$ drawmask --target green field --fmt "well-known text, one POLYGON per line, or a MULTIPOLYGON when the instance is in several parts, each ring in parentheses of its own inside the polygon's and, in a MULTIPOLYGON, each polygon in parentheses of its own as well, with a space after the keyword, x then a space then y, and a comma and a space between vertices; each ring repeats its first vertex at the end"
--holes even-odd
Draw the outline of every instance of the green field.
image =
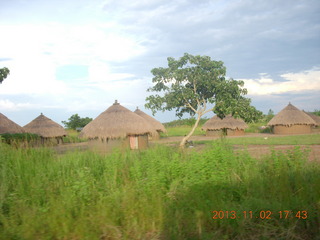
MULTIPOLYGON (((285 136, 265 135, 257 137, 252 137, 248 136, 242 137, 227 137, 223 138, 223 141, 231 145, 319 145, 320 143, 320 134, 309 134, 307 135, 295 135, 285 136)), ((195 143, 202 144, 210 144, 213 142, 222 140, 219 138, 213 140, 195 141, 195 143)))
POLYGON ((48 148, 28 149, 15 149, 5 144, 0 144, 0 239, 182 239, 319 239, 320 235, 320 163, 307 161, 309 154, 298 147, 286 153, 275 152, 259 161, 253 158, 245 151, 234 153, 231 145, 222 141, 215 141, 207 148, 201 152, 193 151, 184 152, 166 146, 156 145, 146 151, 115 151, 109 154, 103 155, 88 151, 59 154, 48 148))
MULTIPOLYGON (((182 126, 168 127, 166 128, 167 132, 168 133, 161 133, 161 136, 165 137, 180 136, 184 136, 188 134, 191 130, 192 128, 191 126, 183 125, 182 126)), ((197 127, 193 135, 205 135, 205 131, 202 131, 200 126, 198 127, 197 127)))

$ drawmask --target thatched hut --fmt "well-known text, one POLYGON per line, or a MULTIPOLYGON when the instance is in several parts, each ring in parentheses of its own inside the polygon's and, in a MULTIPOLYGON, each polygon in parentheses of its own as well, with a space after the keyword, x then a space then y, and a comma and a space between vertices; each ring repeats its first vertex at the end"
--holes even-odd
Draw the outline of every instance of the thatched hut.
POLYGON ((67 135, 67 133, 65 129, 60 125, 52 120, 48 118, 41 113, 39 116, 23 127, 23 128, 27 133, 31 133, 39 135, 41 138, 42 143, 49 142, 54 142, 53 139, 55 139, 57 144, 62 143, 62 141, 63 137, 67 135))
POLYGON ((134 113, 128 109, 120 105, 116 99, 115 103, 97 117, 83 128, 81 132, 80 136, 97 141, 89 141, 93 147, 103 151, 105 150, 109 150, 114 147, 121 147, 133 149, 143 149, 148 147, 148 135, 155 131, 145 119, 134 113))
POLYGON ((312 118, 315 122, 315 127, 320 126, 320 117, 312 113, 303 111, 305 113, 312 118))
POLYGON ((226 117, 222 119, 217 116, 215 116, 210 119, 202 126, 202 130, 206 131, 206 135, 209 136, 218 136, 222 135, 235 136, 239 136, 244 135, 244 129, 248 127, 248 126, 242 119, 236 118, 230 115, 227 115, 226 117))
POLYGON ((142 111, 137 107, 137 108, 134 112, 143 118, 150 123, 151 126, 155 129, 155 133, 151 135, 150 135, 152 140, 155 140, 160 138, 160 133, 162 132, 166 133, 166 130, 164 126, 161 122, 158 121, 154 118, 148 115, 142 111))
POLYGON ((1 113, 0 114, 0 134, 4 134, 7 133, 11 134, 20 133, 24 133, 24 132, 23 128, 11 120, 6 117, 6 116, 1 113))
POLYGON ((305 113, 294 106, 290 103, 276 115, 269 121, 268 126, 271 126, 273 134, 306 134, 311 133, 311 127, 315 125, 316 125, 315 121, 309 116, 305 113))

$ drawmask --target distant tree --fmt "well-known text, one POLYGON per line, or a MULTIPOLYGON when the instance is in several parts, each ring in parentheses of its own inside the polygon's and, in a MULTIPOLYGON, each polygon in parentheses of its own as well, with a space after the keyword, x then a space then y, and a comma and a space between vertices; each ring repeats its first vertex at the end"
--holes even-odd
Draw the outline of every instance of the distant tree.
POLYGON ((0 85, 6 77, 10 74, 10 70, 8 68, 4 67, 5 68, 0 68, 0 85))
POLYGON ((269 109, 268 113, 265 117, 267 123, 268 122, 275 116, 273 110, 271 109, 269 109))
POLYGON ((242 96, 247 94, 247 90, 243 88, 244 82, 225 78, 226 69, 222 61, 214 61, 208 56, 195 56, 185 53, 184 56, 177 60, 171 57, 168 58, 168 68, 155 68, 151 71, 154 76, 152 80, 155 85, 147 90, 153 92, 162 92, 161 96, 157 94, 147 97, 145 107, 151 109, 153 114, 159 110, 163 111, 176 109, 176 114, 180 119, 185 112, 192 116, 197 115, 196 120, 190 133, 184 137, 179 146, 184 147, 186 142, 194 132, 199 123, 202 116, 211 111, 215 112, 218 116, 222 118, 231 113, 235 116, 243 117, 248 121, 252 121, 252 117, 256 118, 263 114, 250 105, 251 100, 242 96), (208 104, 214 104, 214 107, 208 109, 208 104))
POLYGON ((71 129, 77 130, 75 129, 80 128, 82 128, 88 124, 88 123, 92 121, 92 118, 86 117, 85 118, 81 118, 78 114, 73 114, 68 120, 70 121, 62 121, 66 128, 71 129))
POLYGON ((320 110, 316 110, 316 108, 313 113, 315 115, 320 116, 320 110))

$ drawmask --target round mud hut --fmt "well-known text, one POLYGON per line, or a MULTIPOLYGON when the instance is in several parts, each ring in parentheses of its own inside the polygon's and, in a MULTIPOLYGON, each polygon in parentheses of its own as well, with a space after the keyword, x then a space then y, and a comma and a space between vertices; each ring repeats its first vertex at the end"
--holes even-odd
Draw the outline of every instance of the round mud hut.
POLYGON ((110 150, 115 147, 135 149, 144 149, 148 147, 148 135, 155 132, 154 128, 143 118, 126 108, 120 105, 116 99, 115 103, 97 117, 83 128, 81 132, 80 136, 89 139, 89 144, 93 148, 100 151, 106 151, 110 150))
POLYGON ((202 130, 206 131, 206 136, 219 136, 223 135, 232 136, 240 136, 245 134, 244 129, 246 129, 248 126, 242 119, 236 118, 230 115, 227 115, 226 117, 222 119, 217 116, 215 116, 210 119, 202 126, 202 130))
POLYGON ((133 112, 135 113, 139 115, 139 116, 143 118, 155 129, 155 134, 154 132, 151 136, 150 134, 150 139, 155 140, 156 140, 160 138, 160 134, 161 132, 166 133, 166 130, 163 124, 154 118, 150 116, 142 111, 137 107, 137 109, 133 112))
POLYGON ((56 143, 58 144, 63 142, 63 137, 67 135, 67 133, 65 129, 60 125, 47 117, 41 113, 39 116, 23 127, 23 128, 27 133, 31 133, 39 135, 41 139, 41 144, 48 143, 56 143))
POLYGON ((303 111, 305 113, 312 118, 315 122, 315 127, 320 126, 320 117, 312 113, 303 111))
POLYGON ((276 115, 269 121, 268 126, 270 126, 274 134, 306 134, 311 133, 311 130, 312 126, 316 125, 315 121, 309 116, 305 113, 294 106, 290 103, 276 115))
POLYGON ((7 134, 5 133, 11 134, 20 133, 24 133, 24 132, 23 128, 11 120, 1 113, 0 114, 0 134, 7 134))

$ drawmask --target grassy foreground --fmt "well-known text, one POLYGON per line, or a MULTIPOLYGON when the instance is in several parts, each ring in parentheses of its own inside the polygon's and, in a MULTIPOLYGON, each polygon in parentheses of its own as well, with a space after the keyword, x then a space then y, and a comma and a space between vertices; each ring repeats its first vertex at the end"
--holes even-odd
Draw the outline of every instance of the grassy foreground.
POLYGON ((157 146, 145 151, 114 152, 105 156, 89 152, 72 152, 59 156, 49 149, 13 149, 9 146, 0 143, 0 239, 226 239, 319 239, 320 235, 320 166, 319 162, 307 162, 308 154, 297 147, 286 154, 275 152, 261 161, 251 158, 247 152, 234 153, 230 147, 221 142, 214 142, 212 147, 202 152, 193 152, 185 153, 163 146, 157 146))

